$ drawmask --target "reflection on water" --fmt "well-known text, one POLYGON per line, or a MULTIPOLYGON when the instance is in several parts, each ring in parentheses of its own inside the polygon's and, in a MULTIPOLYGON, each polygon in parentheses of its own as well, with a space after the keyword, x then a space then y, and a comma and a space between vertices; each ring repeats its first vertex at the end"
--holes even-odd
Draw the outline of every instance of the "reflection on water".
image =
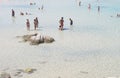
POLYGON ((74 26, 72 25, 70 25, 70 31, 73 31, 74 30, 74 26))
POLYGON ((14 17, 12 17, 12 22, 15 23, 16 18, 14 17))

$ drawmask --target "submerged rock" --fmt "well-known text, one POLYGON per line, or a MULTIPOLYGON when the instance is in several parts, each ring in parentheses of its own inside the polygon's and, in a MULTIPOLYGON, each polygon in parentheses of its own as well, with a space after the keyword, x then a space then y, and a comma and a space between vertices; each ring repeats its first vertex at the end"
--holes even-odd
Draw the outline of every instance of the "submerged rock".
POLYGON ((24 71, 24 72, 29 74, 34 72, 35 70, 36 72, 36 69, 28 68, 27 67, 24 71))
POLYGON ((43 43, 51 43, 56 40, 53 40, 55 39, 49 36, 43 36, 39 34, 35 33, 35 34, 26 35, 22 36, 24 42, 25 42, 29 41, 31 45, 37 45, 43 43))
POLYGON ((31 37, 34 36, 38 35, 37 34, 37 33, 33 34, 27 35, 22 36, 24 42, 29 41, 31 41, 31 37))
POLYGON ((30 39, 30 44, 33 45, 37 45, 41 43, 44 43, 44 39, 45 38, 41 37, 41 35, 36 35, 38 36, 32 36, 30 39))
POLYGON ((50 43, 54 41, 54 39, 53 38, 49 36, 45 36, 44 39, 45 44, 46 43, 50 43))

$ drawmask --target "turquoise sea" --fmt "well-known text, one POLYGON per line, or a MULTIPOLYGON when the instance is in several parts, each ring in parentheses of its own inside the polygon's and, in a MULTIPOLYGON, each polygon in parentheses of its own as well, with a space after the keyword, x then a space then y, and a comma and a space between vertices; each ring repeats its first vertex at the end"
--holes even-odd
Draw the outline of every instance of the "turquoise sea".
MULTIPOLYGON (((102 78, 112 76, 119 76, 120 71, 120 17, 117 17, 117 14, 120 14, 120 0, 81 0, 81 6, 78 5, 79 0, 0 0, 0 36, 1 34, 0 41, 0 68, 13 67, 19 68, 21 66, 36 66, 36 62, 39 61, 43 60, 47 60, 51 63, 56 64, 60 64, 66 61, 70 63, 71 66, 74 62, 77 67, 79 67, 80 66, 83 71, 84 69, 89 72, 88 76, 82 76, 85 78, 90 78, 102 78), (55 38, 55 42, 51 44, 44 44, 37 46, 30 46, 29 43, 19 43, 19 39, 16 38, 16 36, 33 33, 37 32, 42 34, 51 36, 55 38), (38 16, 39 24, 39 29, 36 31, 33 30, 33 19, 38 16), (59 25, 59 21, 61 17, 64 17, 64 28, 63 32, 58 30, 59 25), (27 31, 25 23, 26 23, 26 19, 30 20, 31 27, 31 31, 27 31), (11 9, 15 9, 15 17, 11 17, 11 9), (69 26, 69 18, 73 18, 73 26, 69 26), (22 16, 21 17, 20 12, 26 13, 27 12, 32 14, 30 15, 26 15, 22 16), (41 8, 42 4, 44 6, 44 10, 40 10, 37 8, 41 8), (91 9, 89 10, 88 8, 88 4, 91 4, 91 9), (30 3, 37 3, 34 5, 30 5, 30 3), (98 6, 100 6, 100 10, 98 13, 98 6), (82 69, 82 65, 83 63, 84 67, 82 69)), ((78 78, 83 78, 80 76, 78 76, 78 78)))

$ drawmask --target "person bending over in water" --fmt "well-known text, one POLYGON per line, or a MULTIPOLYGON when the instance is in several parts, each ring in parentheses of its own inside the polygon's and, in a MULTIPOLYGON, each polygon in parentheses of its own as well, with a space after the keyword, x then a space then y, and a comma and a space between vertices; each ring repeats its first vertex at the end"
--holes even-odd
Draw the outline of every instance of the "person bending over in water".
POLYGON ((73 24, 73 20, 70 18, 69 17, 70 23, 71 27, 73 24))

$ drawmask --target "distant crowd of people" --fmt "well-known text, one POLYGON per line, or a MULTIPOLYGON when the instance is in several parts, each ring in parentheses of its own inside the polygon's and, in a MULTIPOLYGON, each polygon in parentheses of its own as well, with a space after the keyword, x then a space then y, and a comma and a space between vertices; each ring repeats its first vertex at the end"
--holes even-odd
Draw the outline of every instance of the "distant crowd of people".
MULTIPOLYGON (((59 30, 63 30, 64 28, 64 18, 62 16, 61 19, 59 21, 59 30)), ((34 29, 35 31, 38 27, 39 22, 37 17, 35 18, 33 24, 34 22, 34 29)), ((26 26, 28 31, 30 31, 30 23, 29 19, 26 19, 26 26)), ((26 11, 26 13, 20 12, 20 15, 26 15, 24 14, 29 15, 31 15, 31 13, 27 13, 26 11)), ((71 26, 73 25, 73 21, 70 17, 69 19, 70 23, 70 27, 71 26)), ((12 17, 15 17, 15 12, 12 8, 12 17)), ((89 2, 88 7, 89 11, 91 8, 91 4, 89 2)), ((36 5, 36 3, 30 3, 30 5, 36 5)), ((38 8, 43 10, 44 7, 43 4, 41 8, 38 8)), ((100 10, 100 6, 98 6, 98 13, 100 10)), ((81 1, 79 1, 79 6, 81 6, 81 1)), ((117 14, 117 17, 120 17, 120 14, 117 14)), ((96 0, 98 1, 100 0, 96 0)))
MULTIPOLYGON (((91 10, 91 4, 89 2, 88 7, 88 9, 91 10)), ((82 2, 79 0, 78 3, 79 6, 81 6, 82 2)), ((98 12, 100 12, 100 6, 97 6, 98 12)), ((96 0, 98 1, 100 0, 96 0)))
MULTIPOLYGON (((59 30, 63 30, 64 28, 64 18, 62 16, 61 19, 59 21, 59 30)), ((34 20, 34 29, 35 31, 38 27, 38 22, 39 24, 37 16, 34 20)), ((26 19, 26 25, 28 32, 30 29, 30 23, 29 19, 26 19)), ((27 13, 26 11, 26 13, 20 12, 20 15, 31 15, 31 13, 27 13)), ((71 27, 73 25, 73 21, 70 17, 69 19, 71 27)), ((12 8, 12 16, 15 17, 15 12, 12 8)), ((43 10, 44 6, 42 4, 41 8, 37 8, 40 10, 40 9, 43 10)), ((88 9, 91 9, 91 4, 88 4, 88 9)), ((30 3, 30 5, 36 5, 36 3, 30 3)), ((81 1, 79 1, 79 6, 81 6, 81 1)), ((100 11, 100 6, 98 6, 98 11, 100 11)))

